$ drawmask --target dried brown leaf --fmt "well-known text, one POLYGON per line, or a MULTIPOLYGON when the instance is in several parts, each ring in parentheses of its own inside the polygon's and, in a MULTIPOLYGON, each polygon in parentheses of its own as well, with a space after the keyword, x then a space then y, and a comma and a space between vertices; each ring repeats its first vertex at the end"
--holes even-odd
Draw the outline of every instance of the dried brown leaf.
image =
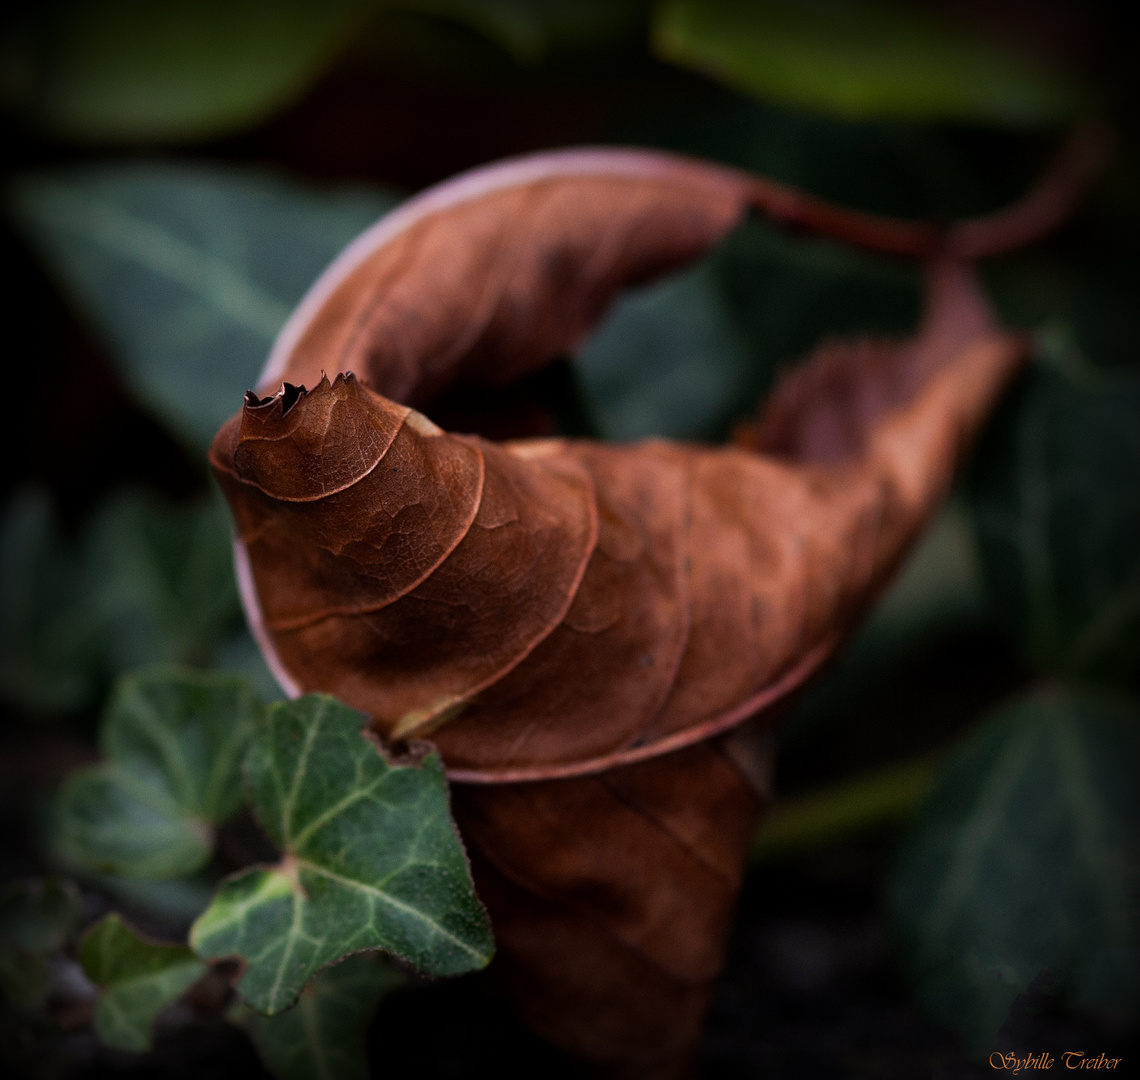
POLYGON ((443 432, 416 410, 467 384, 508 384, 575 346, 619 289, 697 259, 754 205, 899 250, 937 251, 934 229, 849 215, 723 167, 633 151, 559 153, 480 171, 421 196, 362 236, 319 281, 282 334, 262 384, 269 397, 252 396, 216 438, 210 458, 236 517, 239 574, 250 619, 285 688, 328 691, 370 714, 386 738, 432 734, 453 782, 454 809, 500 944, 498 965, 527 1021, 553 1041, 616 1074, 671 1076, 685 1071, 721 956, 750 833, 763 800, 771 747, 744 723, 771 711, 827 659, 873 599, 943 497, 962 453, 1024 354, 1021 339, 998 330, 969 266, 944 255, 930 260, 925 318, 911 340, 827 343, 789 375, 734 447, 706 448, 655 441, 623 446, 559 439, 495 442, 443 432))

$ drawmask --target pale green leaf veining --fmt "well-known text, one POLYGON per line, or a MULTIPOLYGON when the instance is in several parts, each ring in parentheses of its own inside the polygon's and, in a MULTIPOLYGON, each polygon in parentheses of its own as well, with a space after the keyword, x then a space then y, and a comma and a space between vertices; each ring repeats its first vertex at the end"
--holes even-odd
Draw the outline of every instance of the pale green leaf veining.
POLYGON ((255 811, 267 833, 285 854, 279 865, 254 867, 230 879, 192 929, 191 943, 201 957, 241 956, 247 964, 239 989, 253 1008, 270 1015, 289 1008, 308 979, 319 969, 354 951, 384 949, 433 974, 456 974, 486 965, 493 947, 485 913, 476 899, 462 847, 449 814, 444 775, 438 754, 430 753, 418 763, 389 761, 362 731, 365 718, 328 696, 313 695, 271 707, 248 753, 245 767, 255 811))

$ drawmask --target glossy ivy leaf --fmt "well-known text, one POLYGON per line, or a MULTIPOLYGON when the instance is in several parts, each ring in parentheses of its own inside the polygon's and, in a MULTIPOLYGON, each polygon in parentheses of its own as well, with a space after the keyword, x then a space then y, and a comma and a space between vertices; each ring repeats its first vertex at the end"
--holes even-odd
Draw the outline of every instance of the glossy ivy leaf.
POLYGON ((1133 682, 1140 667, 1140 431, 1140 371, 1124 368, 1100 370, 1087 363, 1070 343, 1040 339, 1037 362, 994 419, 978 449, 970 489, 984 580, 996 612, 1031 661, 1050 672, 1133 682))
POLYGON ((189 140, 220 135, 258 121, 292 101, 333 60, 371 5, 367 0, 168 0, 158 5, 139 0, 46 0, 28 8, 10 31, 3 59, 4 107, 56 135, 79 142, 144 142, 189 140))
POLYGON ((749 383, 747 353, 733 326, 709 262, 662 281, 624 294, 580 351, 574 363, 582 383, 587 406, 602 437, 622 441, 652 436, 689 437, 714 433, 730 415, 749 383))
POLYGON ((885 117, 912 120, 954 120, 1030 126, 1069 118, 1079 106, 1079 95, 1061 77, 928 15, 900 5, 835 0, 825 4, 796 0, 664 0, 654 14, 653 48, 663 58, 710 75, 735 88, 788 105, 811 108, 851 118, 885 117))
POLYGON ((20 178, 8 191, 8 209, 59 281, 108 340, 128 387, 196 452, 204 448, 245 390, 253 386, 278 329, 314 278, 347 242, 394 205, 392 196, 361 190, 315 192, 255 171, 143 162, 93 167, 20 178))
POLYGON ((102 764, 74 774, 56 800, 53 836, 55 851, 69 863, 99 872, 150 879, 174 878, 198 870, 213 851, 214 827, 234 815, 243 802, 240 765, 261 707, 245 679, 231 675, 158 666, 120 679, 108 704, 101 731, 102 764))
POLYGON ((264 1063, 279 1080, 309 1080, 314 1077, 336 1080, 366 1080, 368 1074, 365 1045, 368 1024, 382 996, 403 982, 402 976, 375 953, 364 953, 347 957, 339 963, 318 973, 302 991, 296 1006, 269 1018, 252 1012, 248 1018, 248 1031, 264 1063))
POLYGON ((174 1002, 207 971, 207 966, 182 945, 150 941, 126 924, 117 913, 104 917, 86 933, 80 945, 79 958, 85 973, 102 991, 94 1016, 94 1029, 101 1042, 116 1049, 141 1052, 150 1048, 154 1021, 162 1010, 174 1002))
POLYGON ((383 948, 433 975, 456 974, 485 966, 494 948, 485 913, 475 896, 463 849, 449 814, 445 777, 437 752, 417 763, 390 761, 362 731, 367 719, 327 695, 310 695, 271 707, 246 755, 245 772, 257 818, 284 855, 279 865, 254 867, 229 879, 191 930, 191 946, 204 958, 238 955, 247 965, 238 989, 255 1010, 272 1016, 289 1007, 313 973, 352 952, 383 948))
POLYGON ((942 770, 933 791, 900 852, 890 888, 890 909, 924 1005, 937 1020, 962 1031, 974 1049, 989 1049, 1015 998, 1044 970, 1079 1010, 1140 1010, 1140 800, 1135 781, 1140 772, 1140 708, 1131 700, 1056 691, 1022 700, 998 712, 960 746, 942 770))
POLYGON ((0 892, 0 988, 11 1005, 22 1010, 35 1008, 41 1003, 50 986, 50 965, 52 958, 60 953, 77 928, 81 913, 81 901, 78 891, 70 881, 55 879, 23 879, 8 883, 0 892))

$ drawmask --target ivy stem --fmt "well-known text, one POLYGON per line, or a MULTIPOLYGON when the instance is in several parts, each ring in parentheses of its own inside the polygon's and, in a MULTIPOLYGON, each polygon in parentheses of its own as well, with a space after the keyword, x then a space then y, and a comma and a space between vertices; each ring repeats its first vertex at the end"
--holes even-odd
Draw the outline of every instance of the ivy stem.
POLYGON ((750 851, 750 862, 754 863, 847 839, 876 827, 903 821, 912 814, 930 789, 940 760, 938 756, 930 755, 901 763, 778 803, 768 815, 756 833, 750 851))

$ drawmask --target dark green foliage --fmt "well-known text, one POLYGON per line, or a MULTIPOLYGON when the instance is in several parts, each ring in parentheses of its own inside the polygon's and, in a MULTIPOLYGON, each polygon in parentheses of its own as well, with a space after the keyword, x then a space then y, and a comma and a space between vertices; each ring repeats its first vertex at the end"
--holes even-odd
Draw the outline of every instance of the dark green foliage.
POLYGON ((142 162, 22 177, 9 188, 7 203, 14 220, 110 344, 127 382, 142 402, 197 454, 202 452, 245 390, 252 387, 278 330, 313 279, 348 241, 394 205, 387 193, 349 189, 318 195, 262 173, 142 162))
POLYGON ((212 854, 215 827, 234 815, 242 804, 240 765, 261 707, 247 681, 239 676, 155 667, 120 680, 107 707, 100 736, 105 762, 72 775, 57 798, 53 816, 52 842, 57 855, 73 866, 135 878, 162 879, 185 875, 203 866, 212 854))
POLYGON ((751 389, 747 348, 732 319, 715 274, 708 263, 624 296, 578 353, 576 367, 596 429, 602 437, 620 441, 652 436, 680 438, 714 434, 741 408, 741 401, 751 389))
POLYGON ((1032 663, 1053 674, 1135 682, 1140 666, 1140 374, 1135 369, 1098 369, 1084 361, 1071 345, 1045 342, 1035 364, 995 418, 978 452, 970 488, 984 578, 996 612, 1032 663))
POLYGON ((284 857, 276 867, 254 867, 227 880, 191 931, 191 946, 204 958, 240 955, 247 965, 238 988, 255 1010, 271 1015, 289 1007, 313 973, 355 951, 384 948, 430 974, 449 975, 481 968, 490 960, 493 944, 485 913, 476 898, 462 847, 449 813, 443 768, 436 752, 417 762, 391 762, 363 732, 366 718, 326 695, 312 695, 271 707, 248 752, 245 769, 255 814, 284 857))
POLYGON ((1016 125, 1054 122, 1071 116, 1080 102, 1075 89, 1060 78, 920 12, 898 5, 838 1, 824 4, 793 0, 668 0, 658 6, 652 31, 656 51, 667 59, 702 72, 749 93, 786 104, 857 118, 888 116, 927 120, 967 120, 1016 125))
POLYGON ((150 1048, 154 1021, 162 1010, 178 998, 206 972, 206 966, 183 945, 153 942, 142 937, 116 914, 109 914, 88 930, 81 943, 79 953, 84 972, 102 991, 94 1016, 95 1032, 103 1043, 117 1049, 139 1052, 150 1048))
MULTIPOLYGON (((1024 191, 1054 143, 1046 130, 1093 96, 1049 71, 901 5, 729 0, 412 0, 394 5, 371 0, 142 4, 131 0, 51 0, 17 18, 0 51, 0 108, 40 137, 105 148, 211 139, 278 115, 347 56, 334 80, 393 63, 462 95, 465 78, 545 90, 598 64, 648 75, 635 109, 615 109, 601 135, 716 158, 870 211, 941 221, 992 210, 1024 191), (712 77, 669 76, 657 58, 712 77)), ((277 1076, 364 1077, 363 1034, 378 999, 400 979, 373 951, 384 947, 436 975, 482 966, 493 948, 450 817, 440 760, 388 761, 360 731, 361 717, 324 698, 278 707, 254 737, 262 710, 241 680, 166 669, 120 682, 104 719, 103 763, 66 781, 56 807, 54 845, 89 885, 180 931, 216 890, 216 829, 248 798, 284 859, 229 878, 195 928, 194 947, 148 942, 113 915, 92 928, 81 949, 88 975, 103 987, 94 1028, 113 1047, 145 1049, 156 1016, 222 955, 247 957, 242 993, 260 1011, 241 1020, 277 1076), (238 769, 250 739, 247 791, 238 769)), ((1032 667, 1053 677, 1135 688, 1140 665, 1140 328, 1136 315, 1134 179, 1125 168, 1066 239, 984 268, 1002 319, 1035 332, 1038 357, 978 445, 963 501, 952 504, 838 663, 784 730, 801 751, 929 650, 996 620, 1032 667)), ((1020 990, 1044 979, 1076 1010, 1125 1022, 1137 1016, 1140 724, 1135 703, 1063 688, 994 714, 957 746, 899 856, 890 903, 920 999, 933 1015, 986 1048, 1020 990)), ((20 173, 4 190, 5 211, 74 307, 101 337, 128 393, 200 461, 206 443, 257 377, 275 335, 303 292, 341 246, 397 202, 383 187, 310 190, 254 167, 118 159, 20 173)), ((180 503, 122 490, 62 533, 49 495, 30 484, 10 494, 0 527, 0 696, 23 712, 52 718, 93 709, 117 675, 156 662, 248 669, 266 698, 277 693, 240 619, 225 511, 213 500, 180 503)), ((654 435, 720 438, 760 400, 779 372, 828 335, 908 332, 918 315, 919 269, 749 221, 699 266, 626 296, 571 362, 594 434, 620 439, 654 435)), ((79 895, 69 883, 20 881, 0 893, 0 983, 14 1016, 58 1038, 45 1006, 79 924, 79 895)), ((858 777, 819 802, 849 823, 868 800, 858 777)), ((886 769, 901 814, 919 797, 921 776, 904 764, 886 769)), ((218 157, 275 158, 255 128, 253 150, 221 144, 218 157)), ((427 176, 451 153, 445 146, 408 173, 427 176)), ((382 141, 385 131, 360 127, 344 137, 382 141)))
POLYGON ((17 491, 8 500, 0 527, 0 692, 4 699, 40 712, 68 711, 88 702, 97 684, 95 656, 99 643, 93 631, 81 565, 66 550, 59 535, 47 491, 28 486, 17 491))
POLYGON ((9 88, 4 105, 32 123, 78 142, 145 142, 202 138, 239 128, 263 118, 306 88, 342 47, 370 5, 364 0, 168 0, 158 5, 139 0, 52 0, 30 7, 18 23, 6 60, 23 76, 9 88))
POLYGON ((976 1051, 990 1050, 1015 998, 1044 971, 1074 1007, 1094 1012, 1137 1015, 1140 1003, 1140 805, 1136 779, 1140 772, 1140 710, 1129 700, 1056 690, 1020 700, 994 714, 953 753, 899 854, 889 896, 894 921, 923 1003, 936 1018, 963 1033, 976 1051))
POLYGON ((244 636, 233 570, 228 519, 221 499, 212 497, 179 505, 138 490, 122 491, 101 504, 75 541, 67 544, 59 533, 46 492, 26 487, 9 499, 2 527, 3 563, 0 567, 0 639, 5 647, 0 666, 0 693, 9 700, 39 712, 68 711, 88 706, 114 676, 143 664, 165 662, 204 665, 218 661, 222 649, 244 636))
POLYGON ((71 882, 54 879, 23 879, 10 882, 0 892, 0 988, 11 1007, 28 1011, 41 1005, 50 985, 49 963, 61 953, 78 927, 80 916, 80 896, 71 882))
POLYGON ((365 953, 347 957, 339 963, 318 973, 302 991, 296 1005, 285 1012, 269 1017, 251 1013, 247 1021, 248 1030, 264 1062, 280 1080, 308 1080, 313 1077, 341 1080, 365 1080, 368 1074, 365 1053, 365 1035, 371 1017, 383 995, 403 982, 402 976, 375 954, 365 953))

